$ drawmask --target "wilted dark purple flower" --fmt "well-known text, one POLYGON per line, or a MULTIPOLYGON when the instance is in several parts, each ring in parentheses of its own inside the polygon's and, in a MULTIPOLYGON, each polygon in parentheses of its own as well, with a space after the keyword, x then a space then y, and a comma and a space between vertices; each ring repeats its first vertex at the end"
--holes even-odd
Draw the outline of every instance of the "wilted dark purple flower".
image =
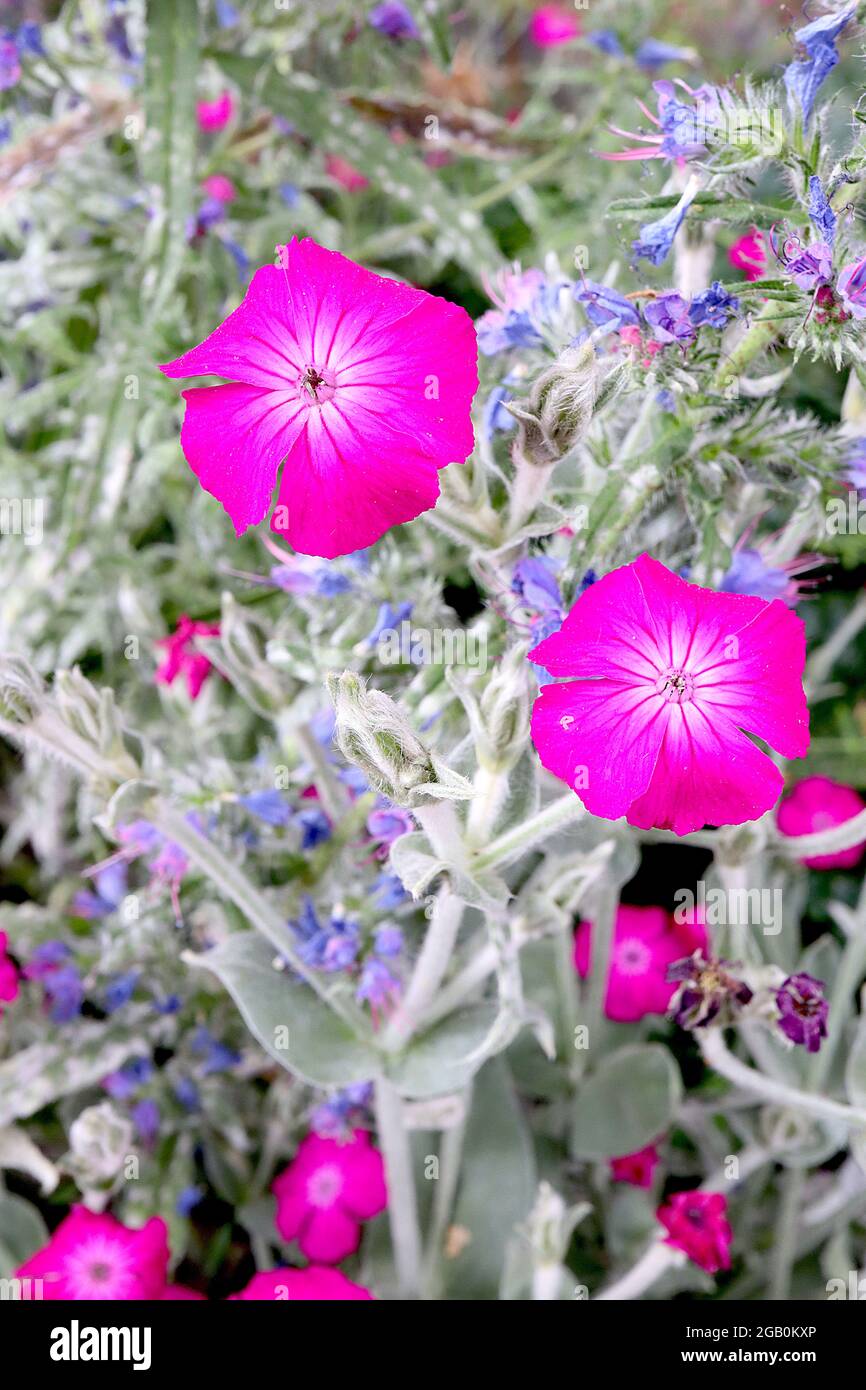
POLYGON ((668 968, 666 978, 679 986, 671 1000, 668 1013, 681 1027, 690 1030, 705 1026, 716 1020, 722 1023, 731 1021, 740 1009, 752 999, 752 991, 745 983, 729 974, 730 963, 723 960, 707 959, 699 949, 691 956, 672 963, 668 968))
POLYGON ((845 9, 834 14, 826 14, 793 33, 799 56, 785 68, 784 79, 790 109, 795 115, 799 109, 805 124, 809 121, 818 89, 839 61, 834 42, 857 12, 856 0, 845 9))
POLYGON ((779 1025, 786 1037, 795 1044, 804 1045, 809 1053, 819 1052, 822 1039, 827 1037, 827 1021, 829 1006, 823 992, 824 984, 806 973, 801 972, 788 977, 776 992, 776 1001, 780 1016, 779 1025))

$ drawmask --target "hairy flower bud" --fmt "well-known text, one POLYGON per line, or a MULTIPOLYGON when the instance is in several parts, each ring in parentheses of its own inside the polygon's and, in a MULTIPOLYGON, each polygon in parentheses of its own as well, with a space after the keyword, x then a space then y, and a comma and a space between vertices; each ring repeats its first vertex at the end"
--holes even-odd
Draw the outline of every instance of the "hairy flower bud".
POLYGON ((480 695, 476 694, 476 684, 449 671, 448 680, 459 696, 469 718, 479 764, 492 771, 508 771, 518 759, 528 739, 531 707, 535 692, 530 666, 526 660, 526 644, 516 644, 506 652, 490 674, 481 681, 480 695))
POLYGON ((537 466, 546 467, 560 459, 583 438, 589 429, 596 398, 598 379, 597 360, 593 340, 588 340, 578 345, 567 348, 550 368, 541 374, 535 382, 528 399, 508 407, 520 422, 514 453, 537 466))
POLYGON ((365 680, 348 670, 339 677, 329 676, 326 682, 337 716, 335 740, 346 758, 360 768, 372 787, 399 805, 410 807, 425 803, 429 799, 463 799, 472 795, 471 784, 439 762, 419 738, 396 703, 384 692, 367 689, 365 680))
POLYGON ((109 1188, 120 1173, 125 1159, 133 1147, 133 1126, 131 1121, 108 1101, 84 1109, 73 1122, 69 1130, 70 1151, 62 1165, 76 1180, 81 1188, 90 1195, 109 1188))
POLYGON ((14 655, 8 655, 0 663, 0 717, 23 723, 33 719, 38 711, 44 690, 41 678, 25 659, 14 655))

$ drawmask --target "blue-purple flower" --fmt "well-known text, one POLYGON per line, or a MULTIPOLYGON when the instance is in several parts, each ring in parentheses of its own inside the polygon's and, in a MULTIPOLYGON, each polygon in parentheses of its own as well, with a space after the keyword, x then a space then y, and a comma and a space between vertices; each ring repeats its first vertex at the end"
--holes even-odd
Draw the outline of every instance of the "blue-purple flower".
POLYGON ((739 300, 724 289, 720 281, 714 281, 709 288, 694 296, 689 307, 689 319, 694 327, 707 326, 715 328, 723 328, 731 316, 735 315, 739 307, 739 300))
POLYGON ((691 61, 694 57, 694 51, 650 37, 640 44, 634 55, 635 61, 638 67, 649 69, 660 67, 670 62, 685 61, 691 61))
POLYGON ((866 318, 866 256, 856 262, 841 269, 836 284, 836 290, 844 310, 852 317, 859 320, 866 318))
POLYGON ((674 240, 699 190, 699 184, 692 178, 675 206, 661 218, 642 227, 638 237, 631 245, 636 259, 647 259, 654 265, 660 265, 670 251, 674 240))
POLYGON ((839 60, 834 42, 857 12, 857 0, 845 9, 822 16, 796 31, 793 35, 799 55, 785 69, 784 82, 791 111, 796 114, 798 107, 805 124, 809 122, 817 91, 839 60))
POLYGON ((368 21, 372 27, 392 39, 420 39, 420 32, 411 11, 399 0, 383 0, 369 12, 368 21))
POLYGON ((816 174, 809 178, 809 215, 818 231, 821 241, 832 247, 835 240, 837 220, 825 193, 821 179, 816 174))
POLYGON ((587 316, 594 325, 615 331, 624 326, 639 326, 640 319, 636 306, 613 288, 588 280, 574 286, 573 295, 575 300, 583 305, 587 316))
POLYGON ((298 955, 307 966, 330 973, 345 970, 355 962, 360 950, 360 930, 357 922, 335 910, 325 925, 320 921, 311 899, 307 897, 303 901, 299 918, 288 923, 297 940, 298 955))
POLYGON ((669 291, 652 300, 644 309, 644 316, 652 328, 654 341, 665 343, 688 343, 695 337, 696 329, 690 315, 690 305, 683 297, 674 291, 669 291))
POLYGON ((277 789, 265 789, 237 797, 239 804, 259 819, 272 826, 287 826, 292 818, 292 809, 283 794, 277 789))

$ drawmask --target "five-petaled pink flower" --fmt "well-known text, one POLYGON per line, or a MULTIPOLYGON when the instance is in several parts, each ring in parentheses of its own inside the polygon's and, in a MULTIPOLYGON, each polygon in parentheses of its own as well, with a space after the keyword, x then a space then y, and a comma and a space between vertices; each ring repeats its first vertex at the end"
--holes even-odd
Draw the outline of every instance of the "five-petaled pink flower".
MULTIPOLYGON (((635 1022, 650 1014, 665 1015, 676 986, 667 980, 668 965, 708 946, 705 927, 699 922, 680 922, 660 908, 620 905, 617 912, 604 1005, 605 1016, 616 1022, 635 1022)), ((592 925, 582 920, 575 935, 574 956, 575 966, 583 979, 592 971, 592 925)))
POLYGON ((0 931, 0 1017, 2 1017, 4 1003, 10 1003, 17 998, 19 991, 19 972, 15 964, 6 952, 8 942, 7 933, 0 931))
MULTIPOLYGON (((866 803, 855 789, 823 776, 813 776, 800 781, 790 794, 783 799, 777 811, 778 828, 785 836, 797 836, 815 833, 843 824, 866 809, 866 803)), ((802 861, 806 866, 817 869, 854 868, 862 856, 866 841, 844 850, 808 857, 802 861)))
POLYGON ((347 1143, 313 1133, 303 1140, 293 1161, 274 1181, 273 1190, 277 1200, 276 1226, 285 1241, 297 1240, 301 1251, 312 1261, 333 1264, 354 1252, 360 1243, 361 1223, 377 1215, 388 1204, 382 1155, 371 1145, 369 1132, 356 1128, 347 1143))
POLYGON ((230 1300, 249 1301, 357 1301, 373 1299, 370 1291, 347 1278, 341 1271, 318 1265, 312 1264, 303 1270, 286 1267, 256 1273, 242 1291, 230 1296, 230 1300))
POLYGON ((644 1189, 651 1187, 655 1170, 660 1160, 658 1152, 653 1143, 631 1154, 611 1159, 610 1166, 613 1182, 624 1183, 644 1189))
POLYGON ((196 104, 196 114, 199 127, 202 131, 209 132, 217 131, 225 127, 232 118, 235 108, 234 100, 230 92, 225 90, 213 101, 203 101, 196 104))
POLYGON ((723 1194, 693 1190, 675 1193, 657 1212, 657 1218, 669 1233, 664 1243, 682 1251, 708 1273, 713 1274, 731 1267, 730 1248, 733 1232, 726 1218, 727 1200, 723 1194))
POLYGON ((559 4, 547 4, 536 9, 531 16, 529 27, 529 36, 535 45, 542 48, 558 46, 571 40, 580 35, 581 31, 580 22, 574 14, 559 4))
POLYGON ((408 521, 436 504, 439 467, 465 460, 474 445, 469 408, 478 385, 474 324, 463 309, 413 287, 378 276, 305 238, 281 249, 281 265, 258 269, 242 303, 202 344, 161 369, 168 376, 220 375, 235 384, 189 389, 180 443, 202 486, 221 502, 240 534, 267 514, 281 460, 286 459, 271 525, 300 552, 331 558, 371 545, 391 526, 408 521))
POLYGON ((165 1288, 168 1259, 167 1230, 162 1218, 151 1217, 141 1229, 129 1229, 108 1213, 97 1214, 80 1205, 75 1206, 54 1232, 48 1244, 36 1253, 18 1269, 16 1277, 43 1280, 41 1297, 52 1300, 82 1301, 87 1300, 144 1300, 161 1299, 165 1288))
POLYGON ((807 707, 802 685, 805 650, 804 624, 782 602, 716 592, 688 583, 645 554, 591 585, 577 601, 560 630, 543 641, 529 654, 532 661, 568 682, 543 686, 532 712, 532 737, 544 766, 572 787, 591 814, 610 819, 625 817, 634 826, 669 828, 680 835, 711 825, 739 824, 761 816, 775 804, 784 786, 781 772, 747 735, 753 733, 788 758, 805 756, 809 744, 807 707))
POLYGON ((219 626, 202 622, 194 621, 184 614, 180 616, 175 631, 170 636, 156 640, 156 646, 166 648, 166 655, 156 671, 154 678, 158 683, 171 685, 179 675, 185 678, 190 698, 196 699, 207 676, 212 668, 212 663, 205 654, 196 648, 195 641, 196 636, 218 636, 220 630, 219 626))

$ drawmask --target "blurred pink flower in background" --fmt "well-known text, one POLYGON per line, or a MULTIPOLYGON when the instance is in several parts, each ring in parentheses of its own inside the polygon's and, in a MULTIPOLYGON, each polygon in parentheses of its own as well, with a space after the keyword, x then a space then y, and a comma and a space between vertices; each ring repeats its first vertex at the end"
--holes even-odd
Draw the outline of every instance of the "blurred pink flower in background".
POLYGON ((222 203, 231 203, 236 197, 236 191, 233 181, 224 175, 217 173, 205 178, 202 182, 202 189, 210 197, 222 203))
POLYGON ((302 1253, 310 1260, 333 1264, 354 1252, 360 1243, 361 1224, 383 1211, 388 1201, 381 1153, 372 1146, 369 1133, 357 1128, 347 1143, 313 1133, 303 1140, 293 1161, 276 1179, 272 1189, 277 1199, 276 1226, 285 1241, 297 1240, 302 1253))
POLYGON ((211 661, 200 651, 196 650, 195 641, 196 636, 218 636, 220 631, 219 625, 194 621, 184 614, 180 616, 174 634, 156 641, 155 646, 166 648, 166 655, 156 671, 154 678, 157 683, 171 685, 179 675, 185 678, 190 699, 196 699, 209 672, 213 669, 211 661))
POLYGON ((6 953, 8 939, 5 932, 0 931, 0 1018, 3 1013, 3 1004, 12 1002, 17 998, 19 991, 19 972, 15 964, 6 953))
POLYGON ((581 25, 575 14, 558 4, 550 4, 539 7, 531 16, 528 33, 533 43, 542 48, 555 47, 568 42, 581 34, 581 25))
POLYGON ((762 232, 753 227, 749 233, 742 236, 728 248, 728 258, 731 265, 735 268, 742 271, 749 283, 759 279, 766 272, 767 259, 764 237, 762 232))
POLYGON ((610 1160, 611 1175, 614 1182, 624 1183, 644 1189, 651 1187, 655 1169, 661 1160, 655 1145, 650 1144, 632 1154, 616 1158, 610 1160))
MULTIPOLYGON (((635 1022, 650 1014, 665 1015, 676 986, 666 979, 669 964, 707 946, 707 937, 704 925, 697 922, 679 923, 661 908, 620 905, 617 912, 604 1007, 606 1017, 616 1022, 635 1022)), ((592 923, 581 921, 576 931, 574 947, 574 965, 582 978, 588 977, 592 969, 592 923)))
POLYGON ((213 101, 203 101, 196 104, 196 115, 199 127, 203 132, 213 132, 223 129, 233 117, 235 110, 234 99, 229 91, 225 90, 213 101))
MULTIPOLYGON (((841 825, 866 809, 866 803, 854 788, 822 776, 811 776, 800 781, 782 801, 777 812, 778 827, 782 834, 793 837, 810 834, 841 825)), ((864 841, 848 849, 805 858, 800 862, 814 869, 854 868, 860 860, 866 845, 864 841)))
POLYGON ((230 1301, 353 1301, 372 1300, 372 1294, 365 1288, 349 1280, 341 1271, 312 1264, 305 1269, 281 1268, 255 1274, 246 1287, 238 1293, 230 1296, 230 1301))
POLYGON ((329 153, 325 160, 325 167, 327 174, 337 182, 347 191, 352 192, 359 191, 369 186, 370 180, 343 158, 329 153))
POLYGON ((730 1249, 733 1233, 726 1218, 727 1200, 723 1194, 695 1190, 675 1193, 657 1212, 658 1219, 669 1233, 664 1243, 682 1251, 709 1274, 731 1268, 730 1249))

